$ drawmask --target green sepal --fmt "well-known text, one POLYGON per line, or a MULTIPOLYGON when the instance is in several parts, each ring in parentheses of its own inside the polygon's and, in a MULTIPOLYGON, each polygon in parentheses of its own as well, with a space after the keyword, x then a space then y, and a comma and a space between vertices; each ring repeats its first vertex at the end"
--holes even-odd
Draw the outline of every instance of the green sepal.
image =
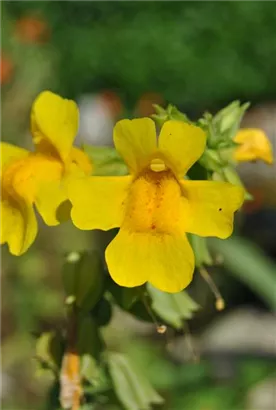
POLYGON ((200 165, 204 167, 205 169, 213 171, 220 171, 224 164, 220 156, 218 151, 211 149, 206 149, 203 154, 200 158, 199 161, 200 165))
POLYGON ((245 112, 249 106, 249 102, 241 105, 239 101, 235 101, 230 104, 221 110, 214 116, 208 112, 203 114, 203 118, 199 119, 199 123, 204 130, 206 131, 207 135, 207 144, 210 148, 215 149, 221 147, 225 147, 230 146, 230 142, 232 141, 240 127, 241 120, 245 112))
POLYGON ((228 139, 232 139, 239 129, 241 120, 245 112, 248 108, 250 104, 248 103, 240 104, 240 101, 234 101, 221 110, 215 115, 214 119, 214 123, 219 129, 220 134, 223 135, 227 134, 228 139))
POLYGON ((153 105, 156 111, 156 113, 151 116, 160 127, 167 121, 172 120, 178 121, 182 121, 188 123, 190 123, 190 121, 186 115, 178 110, 176 106, 169 104, 166 109, 165 109, 160 106, 156 104, 153 105))

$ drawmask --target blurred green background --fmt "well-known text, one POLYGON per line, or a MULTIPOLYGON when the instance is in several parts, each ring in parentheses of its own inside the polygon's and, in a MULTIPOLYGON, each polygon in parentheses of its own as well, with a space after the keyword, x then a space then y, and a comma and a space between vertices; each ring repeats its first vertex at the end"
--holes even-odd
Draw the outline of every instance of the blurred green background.
MULTIPOLYGON (((2 2, 1 90, 2 94, 2 140, 30 148, 29 115, 32 101, 41 90, 48 89, 78 101, 81 111, 81 126, 78 142, 83 140, 101 145, 111 143, 113 123, 120 118, 152 114, 151 103, 172 103, 193 118, 200 116, 205 110, 216 111, 233 100, 251 101, 253 107, 243 123, 247 126, 257 126, 265 129, 275 148, 276 44, 276 6, 274 2, 82 2, 51 1, 28 2, 2 2)), ((213 296, 197 274, 189 292, 201 307, 189 324, 194 344, 202 356, 200 363, 193 364, 184 332, 170 332, 167 339, 142 323, 129 323, 129 317, 118 317, 123 334, 129 328, 129 340, 138 334, 137 343, 126 343, 126 348, 137 362, 141 362, 155 387, 167 400, 162 410, 271 410, 276 408, 275 347, 276 332, 272 313, 276 306, 275 298, 276 220, 275 206, 276 170, 263 164, 246 164, 241 170, 241 174, 256 198, 237 219, 237 235, 230 241, 210 241, 211 248, 226 263, 209 270, 226 299, 226 310, 218 314, 214 309, 213 296)), ((3 386, 2 397, 4 410, 46 409, 45 401, 51 380, 43 375, 37 378, 34 335, 38 332, 61 326, 64 319, 64 297, 60 272, 66 251, 102 248, 109 238, 102 234, 77 231, 69 222, 56 228, 41 227, 38 238, 28 253, 19 258, 10 256, 5 245, 2 250, 2 367, 3 386)), ((121 408, 103 403, 98 409, 116 410, 121 408)))

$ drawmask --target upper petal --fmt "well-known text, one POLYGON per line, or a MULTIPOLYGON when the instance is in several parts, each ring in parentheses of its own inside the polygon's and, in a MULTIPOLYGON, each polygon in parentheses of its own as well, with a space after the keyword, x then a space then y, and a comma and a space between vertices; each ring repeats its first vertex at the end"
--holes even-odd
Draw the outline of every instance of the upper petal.
POLYGON ((33 104, 31 114, 31 128, 34 142, 38 150, 46 153, 53 154, 55 151, 63 161, 66 161, 71 150, 72 145, 78 130, 79 118, 79 113, 77 105, 74 101, 65 99, 49 91, 43 91, 36 99, 33 104))
POLYGON ((33 242, 37 234, 37 223, 34 211, 31 205, 24 201, 17 202, 11 199, 6 198, 2 198, 1 203, 1 218, 2 222, 1 227, 1 244, 8 243, 9 249, 11 254, 18 256, 26 252, 33 242))
POLYGON ((137 174, 149 164, 151 158, 156 151, 157 147, 156 131, 154 122, 149 118, 138 118, 140 119, 127 120, 129 119, 118 121, 114 128, 113 137, 116 149, 122 157, 130 170, 130 173, 137 174))
POLYGON ((156 235, 150 233, 132 232, 123 228, 109 245, 106 250, 106 261, 111 276, 115 282, 121 286, 130 287, 138 286, 148 281, 160 290, 172 293, 180 291, 188 285, 191 281, 194 269, 194 256, 186 236, 156 235))
POLYGON ((72 178, 68 183, 68 195, 72 205, 71 217, 74 224, 80 229, 86 230, 95 229, 107 230, 121 226, 124 215, 125 200, 127 196, 130 183, 132 178, 130 176, 116 177, 98 177, 77 178, 72 178))
POLYGON ((234 212, 240 208, 244 199, 244 189, 226 182, 208 181, 184 181, 180 183, 182 184, 184 197, 188 199, 186 226, 186 231, 201 236, 215 236, 224 239, 231 235, 233 230, 233 220, 234 212))
POLYGON ((161 130, 159 138, 159 150, 164 156, 168 165, 178 177, 183 177, 191 166, 200 158, 204 151, 206 143, 206 134, 201 128, 181 121, 175 121, 172 120, 165 122, 161 130))

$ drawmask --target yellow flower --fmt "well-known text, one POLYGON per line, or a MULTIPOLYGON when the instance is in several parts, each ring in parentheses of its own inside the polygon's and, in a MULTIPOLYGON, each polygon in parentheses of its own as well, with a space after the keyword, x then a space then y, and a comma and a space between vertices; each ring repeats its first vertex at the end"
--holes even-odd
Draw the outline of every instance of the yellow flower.
POLYGON ((1 142, 1 183, 2 187, 1 206, 2 227, 1 232, 1 244, 7 242, 11 253, 15 255, 19 255, 25 252, 35 239, 37 232, 37 223, 33 207, 34 204, 47 225, 57 225, 59 222, 56 215, 57 207, 68 198, 64 182, 68 176, 91 173, 91 165, 86 155, 80 150, 72 146, 78 127, 78 109, 75 102, 64 99, 46 90, 40 94, 33 103, 31 114, 31 128, 35 150, 31 152, 7 143, 1 142))
POLYGON ((202 154, 206 143, 206 135, 200 128, 177 121, 168 121, 162 127, 157 146, 155 124, 150 118, 118 121, 114 129, 114 142, 117 150, 128 166, 131 175, 118 177, 95 177, 81 178, 72 182, 69 187, 69 198, 73 205, 71 215, 74 224, 81 229, 98 229, 107 230, 120 226, 119 233, 106 249, 106 260, 110 274, 115 282, 122 286, 131 287, 141 285, 148 281, 161 290, 169 292, 179 292, 190 283, 194 269, 194 255, 185 233, 189 232, 202 236, 216 236, 224 239, 232 233, 233 225, 233 213, 242 205, 244 193, 242 188, 223 182, 183 180, 183 176, 202 154))
POLYGON ((269 164, 273 164, 273 156, 271 143, 265 133, 260 129, 251 128, 247 129, 240 129, 234 138, 234 141, 240 145, 234 150, 234 159, 237 161, 251 161, 259 159, 263 160, 269 164))

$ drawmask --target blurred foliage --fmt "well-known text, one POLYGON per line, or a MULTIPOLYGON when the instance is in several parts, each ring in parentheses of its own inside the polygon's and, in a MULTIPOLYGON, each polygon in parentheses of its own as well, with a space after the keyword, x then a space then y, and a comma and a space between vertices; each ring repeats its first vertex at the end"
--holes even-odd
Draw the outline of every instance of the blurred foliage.
POLYGON ((270 307, 273 312, 276 308, 276 284, 275 280, 276 268, 275 263, 267 257, 262 250, 247 240, 234 236, 226 241, 220 241, 212 238, 209 242, 213 251, 221 256, 223 260, 224 267, 230 271, 242 281, 246 283, 251 289, 262 297, 265 303, 270 307))
MULTIPOLYGON (((55 77, 59 79, 59 84, 53 85, 55 91, 75 98, 81 93, 95 92, 105 89, 111 89, 118 92, 129 106, 133 105, 143 93, 149 91, 160 92, 167 100, 186 107, 187 111, 216 107, 227 101, 239 98, 253 101, 274 98, 276 87, 275 76, 276 60, 272 57, 276 51, 276 39, 274 35, 276 8, 273 2, 130 2, 126 3, 106 2, 53 2, 41 1, 39 5, 35 2, 4 2, 3 7, 4 24, 8 18, 12 20, 26 15, 41 17, 49 27, 51 45, 58 51, 55 77)), ((10 33, 3 31, 3 50, 5 50, 10 33)))

